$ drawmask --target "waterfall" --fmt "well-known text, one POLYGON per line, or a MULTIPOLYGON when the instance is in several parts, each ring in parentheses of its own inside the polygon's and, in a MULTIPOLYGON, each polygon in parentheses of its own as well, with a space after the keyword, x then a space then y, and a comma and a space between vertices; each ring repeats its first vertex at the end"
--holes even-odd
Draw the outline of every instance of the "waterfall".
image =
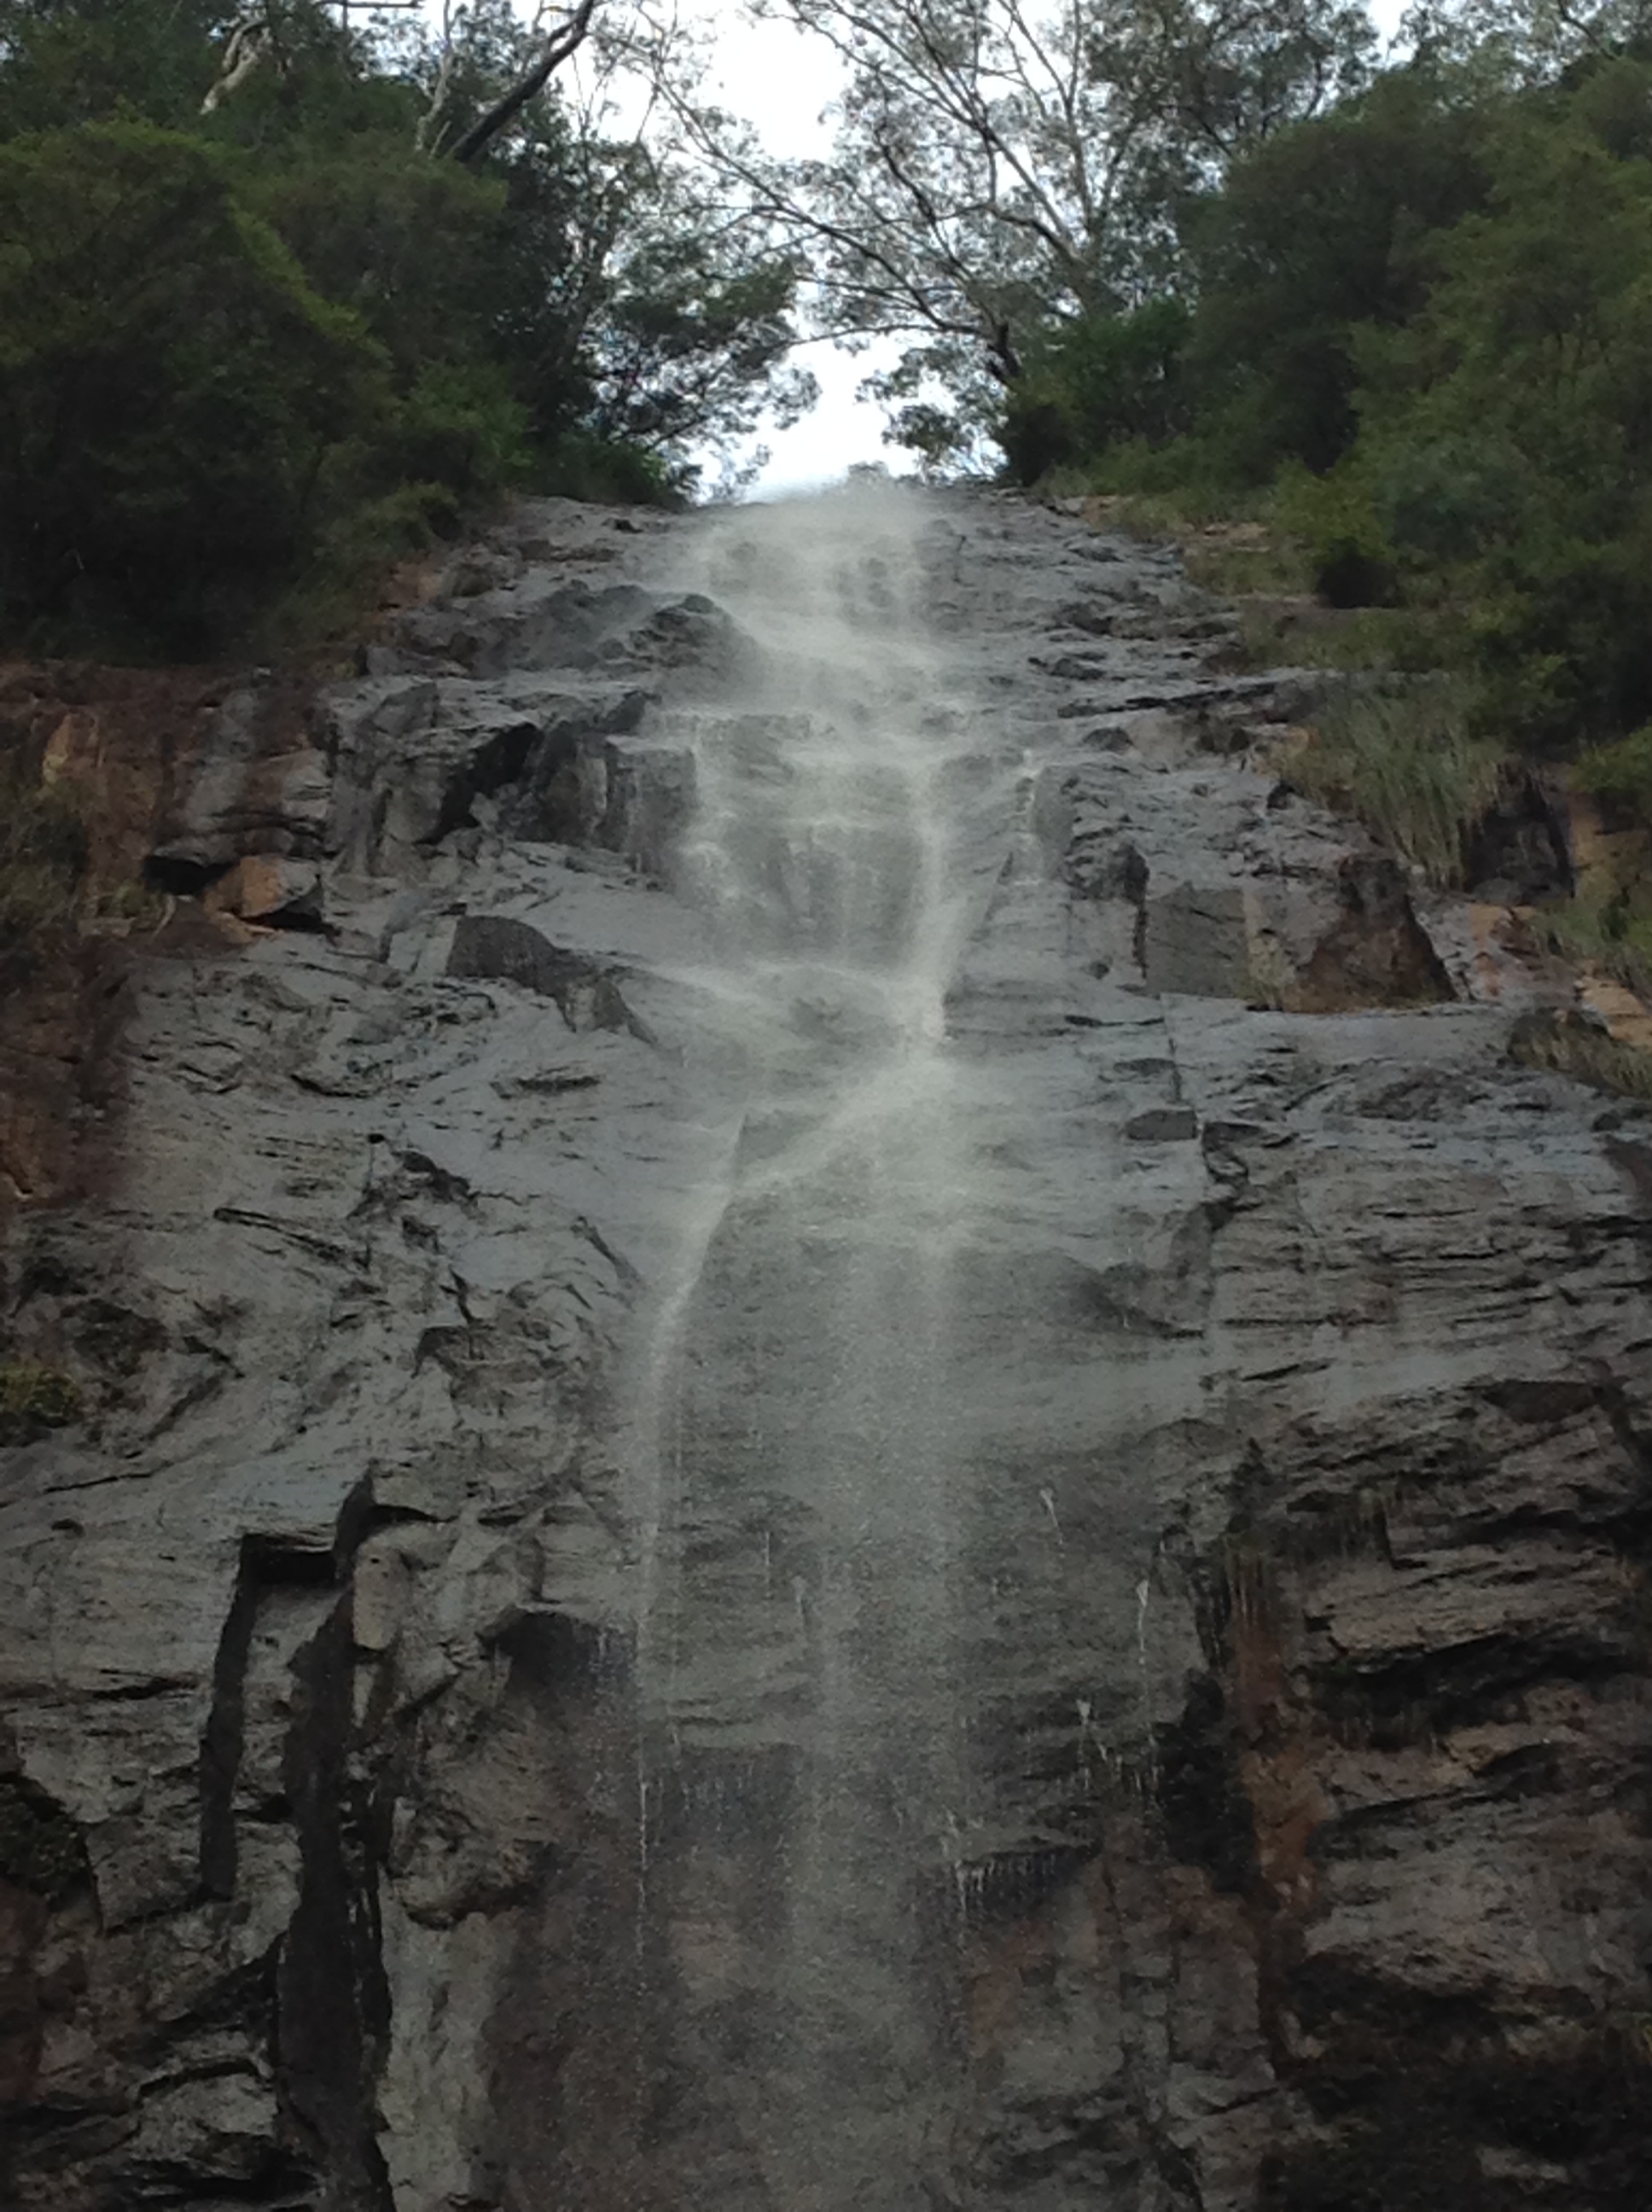
POLYGON ((1647 1115, 1594 1089, 1594 979, 1557 966, 1515 914, 1433 894, 1288 780, 1321 679, 1234 667, 1232 623, 1154 550, 1079 511, 973 486, 673 515, 529 501, 469 548, 300 717, 285 678, 202 706, 180 672, 15 671, 13 733, 95 799, 94 853, 229 861, 210 895, 106 945, 103 877, 88 882, 87 941, 54 950, 7 1003, 4 1364, 15 1389, 0 1441, 0 1915, 9 1937, 0 2044, 0 2197, 8 2207, 297 2202, 358 2212, 1232 2212, 1264 2204, 1652 2202, 1625 2025, 1646 2019, 1645 1647, 1630 1597, 1645 1580, 1647 1115))
POLYGON ((679 725, 695 763, 695 817, 681 856, 684 892, 706 919, 708 964, 693 981, 709 1015, 698 1048, 744 1101, 726 1184, 658 1328, 652 1353, 656 1492, 647 1540, 640 1691, 650 1861, 643 1887, 651 1992, 688 2100, 727 2099, 721 2125, 671 2116, 682 2203, 865 2212, 921 2203, 927 2139, 942 2129, 950 2023, 930 1971, 937 1920, 955 1907, 970 1821, 958 1629, 968 1605, 953 1297, 956 1261, 970 1233, 973 1140, 968 1084, 947 1037, 946 996, 979 896, 962 810, 982 769, 986 722, 941 653, 927 611, 922 540, 934 520, 920 495, 856 489, 830 500, 723 517, 707 532, 710 581, 746 641, 733 697, 693 708, 679 725))

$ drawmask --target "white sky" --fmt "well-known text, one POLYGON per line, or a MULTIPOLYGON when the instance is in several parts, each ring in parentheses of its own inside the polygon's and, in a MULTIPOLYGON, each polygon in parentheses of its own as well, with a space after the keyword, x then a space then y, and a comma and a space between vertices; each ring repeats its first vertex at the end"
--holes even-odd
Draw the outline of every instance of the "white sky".
MULTIPOLYGON (((823 42, 782 22, 750 21, 716 0, 685 0, 684 13, 718 24, 712 94, 720 105, 756 122, 772 152, 794 157, 826 153, 833 133, 822 117, 841 82, 840 66, 823 42)), ((858 385, 878 367, 892 366, 902 348, 896 342, 884 340, 852 356, 828 342, 809 343, 800 356, 821 386, 821 398, 805 417, 788 430, 767 429, 754 442, 768 447, 770 457, 748 495, 799 489, 840 478, 853 463, 879 461, 898 471, 911 466, 910 457, 881 441, 885 417, 881 407, 855 398, 858 385)))
MULTIPOLYGON (((832 136, 821 117, 841 82, 840 65, 823 43, 785 23, 751 21, 729 0, 682 0, 683 15, 716 26, 715 61, 708 91, 726 109, 751 118, 773 151, 795 156, 825 151, 832 136)), ((883 443, 884 410, 854 396, 861 380, 878 368, 892 365, 901 349, 895 341, 879 341, 853 356, 828 343, 810 343, 803 355, 822 388, 818 404, 788 431, 768 430, 756 441, 768 447, 770 457, 751 489, 757 495, 835 481, 856 463, 878 461, 898 471, 910 465, 907 455, 883 443)), ((1366 0, 1381 31, 1392 36, 1406 0, 1366 0)), ((519 13, 534 13, 531 0, 513 0, 519 13)), ((439 15, 437 0, 425 0, 427 14, 439 15)))

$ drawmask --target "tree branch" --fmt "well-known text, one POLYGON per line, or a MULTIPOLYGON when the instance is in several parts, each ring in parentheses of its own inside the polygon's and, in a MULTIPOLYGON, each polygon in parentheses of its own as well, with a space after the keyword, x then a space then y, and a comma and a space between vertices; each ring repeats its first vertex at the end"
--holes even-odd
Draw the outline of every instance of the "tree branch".
POLYGON ((452 158, 463 164, 472 162, 543 89, 557 70, 585 43, 592 24, 598 0, 580 0, 577 10, 550 34, 538 59, 503 96, 459 138, 452 149, 452 158))

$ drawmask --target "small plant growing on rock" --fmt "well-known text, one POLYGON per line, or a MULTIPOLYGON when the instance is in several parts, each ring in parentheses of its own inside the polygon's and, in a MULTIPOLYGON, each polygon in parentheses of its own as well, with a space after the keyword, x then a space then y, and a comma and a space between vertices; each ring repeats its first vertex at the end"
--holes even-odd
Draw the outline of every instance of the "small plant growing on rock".
POLYGON ((1652 724, 1639 728, 1610 744, 1596 745, 1582 754, 1573 769, 1573 781, 1579 788, 1592 793, 1640 823, 1652 823, 1652 724))
POLYGON ((1461 885, 1468 835, 1495 804, 1507 773, 1506 757, 1492 742, 1472 733, 1461 694, 1452 686, 1432 683, 1401 691, 1361 691, 1337 702, 1319 724, 1318 742, 1291 759, 1291 780, 1310 797, 1351 811, 1437 885, 1461 885))
POLYGON ((43 1430, 67 1425, 78 1419, 81 1409, 80 1390, 71 1375, 29 1360, 0 1362, 0 1446, 30 1441, 43 1430))
POLYGON ((166 921, 173 902, 167 894, 138 879, 127 879, 98 891, 85 914, 82 927, 94 933, 121 935, 155 931, 166 921))
POLYGON ((1566 1009, 1558 1012, 1542 1011, 1521 1017, 1510 1035, 1509 1059, 1527 1067, 1562 1074, 1601 1091, 1652 1103, 1652 1053, 1612 1036, 1582 1016, 1566 1009))
POLYGON ((41 787, 19 760, 0 760, 0 952, 31 943, 69 923, 88 857, 85 831, 76 807, 64 793, 41 787))

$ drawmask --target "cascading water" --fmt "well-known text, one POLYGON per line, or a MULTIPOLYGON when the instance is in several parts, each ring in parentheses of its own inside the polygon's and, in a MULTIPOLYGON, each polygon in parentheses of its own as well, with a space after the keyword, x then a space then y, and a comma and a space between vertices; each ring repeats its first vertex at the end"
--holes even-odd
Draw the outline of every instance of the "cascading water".
POLYGON ((1159 554, 1024 499, 963 489, 666 518, 530 501, 315 702, 312 750, 282 696, 237 690, 198 720, 177 689, 66 702, 28 672, 5 711, 98 805, 96 842, 243 854, 222 889, 250 911, 276 843, 325 909, 326 932, 247 932, 197 905, 125 945, 53 950, 14 1010, 0 1099, 4 1351, 80 1409, 0 1436, 0 2203, 20 2212, 188 2203, 447 2212, 1224 2212, 1346 2203, 1644 2212, 1652 2193, 1624 2024, 1646 2016, 1645 1656, 1625 1601, 1644 1576, 1646 1117, 1552 1072, 1571 981, 1458 901, 1412 902, 1391 860, 1255 769, 1314 696, 1300 673, 1239 674, 1211 651, 1226 624, 1159 554))
POLYGON ((738 1064, 747 1101, 727 1184, 656 1343, 658 1499, 641 1687, 652 1865, 645 1905, 653 1996, 689 2110, 662 2116, 683 2204, 890 2209, 917 2203, 946 2023, 926 1977, 929 1922, 945 1901, 935 1881, 968 1820, 954 1671, 960 1589, 948 1316, 952 1259, 968 1214, 967 1134, 946 1039, 944 998, 971 904, 951 780, 970 721, 927 643, 915 539, 927 520, 917 501, 861 495, 815 506, 802 533, 785 511, 742 519, 720 561, 719 592, 755 647, 736 712, 707 708, 691 718, 697 811, 683 860, 686 890, 707 915, 714 961, 705 997, 718 1011, 701 1049, 738 1064), (703 2126, 708 2096, 731 2107, 703 2126))
POLYGON ((952 2201, 969 2118, 961 1948, 973 1913, 1005 1870, 1066 1861, 1059 1811, 1102 1738, 1107 1676, 1128 1688, 1129 1665, 1096 1649, 1096 1559, 1069 1559, 1056 1481, 1073 1445, 1022 1392, 1050 1331, 1050 1282, 1023 1217, 1066 1202, 1019 1177, 1020 1077, 993 1042, 949 1033, 965 951, 987 908, 1014 895, 1020 749, 1003 713, 987 712, 933 602, 948 526, 922 494, 883 488, 708 521, 703 579, 736 623, 738 665, 713 700, 675 714, 663 736, 692 753, 696 799, 679 882, 705 933, 673 980, 702 1012, 689 1048, 714 1097, 743 1102, 708 1147, 708 1187, 687 1196, 680 1262, 661 1302, 635 1406, 641 1569, 637 1994, 647 2061, 638 2203, 694 2212, 905 2212, 952 2201), (1005 1331, 1025 1342, 1013 1389, 993 1361, 1005 1331))

